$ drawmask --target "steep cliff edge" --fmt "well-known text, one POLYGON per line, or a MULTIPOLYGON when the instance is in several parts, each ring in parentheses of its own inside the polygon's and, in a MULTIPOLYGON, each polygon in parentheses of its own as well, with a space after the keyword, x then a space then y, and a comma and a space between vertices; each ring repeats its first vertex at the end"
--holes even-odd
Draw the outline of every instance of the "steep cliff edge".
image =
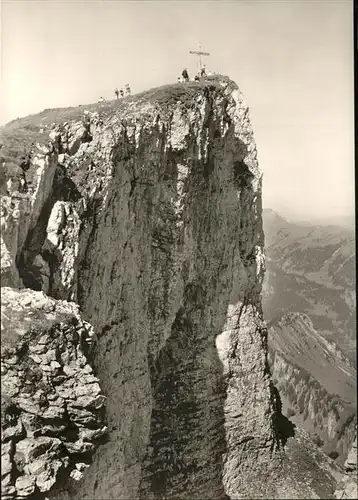
POLYGON ((269 340, 269 362, 274 383, 280 393, 283 405, 283 412, 289 416, 295 424, 306 429, 326 453, 334 452, 339 454, 337 460, 342 466, 355 437, 356 417, 356 372, 342 352, 336 346, 325 339, 313 326, 312 322, 308 316, 302 313, 290 313, 268 324, 269 340))
POLYGON ((358 479, 357 456, 357 436, 354 441, 344 465, 345 475, 339 485, 335 493, 335 497, 338 499, 356 499, 358 496, 358 485, 357 487, 358 479))
MULTIPOLYGON (((97 499, 234 498, 284 498, 288 490, 290 498, 315 498, 312 483, 280 476, 281 450, 287 436, 283 430, 279 399, 272 385, 267 362, 267 332, 262 319, 261 290, 264 270, 261 210, 261 178, 248 111, 238 87, 226 77, 215 77, 199 83, 179 84, 156 89, 114 103, 63 110, 48 110, 37 116, 13 122, 2 130, 2 260, 5 264, 1 284, 16 288, 25 287, 48 295, 57 301, 68 300, 78 303, 83 318, 92 325, 97 339, 93 347, 94 373, 106 398, 107 439, 96 450, 91 467, 76 482, 66 475, 66 484, 61 492, 52 489, 49 494, 56 498, 97 499)), ((63 437, 60 433, 58 446, 63 451, 63 437)))

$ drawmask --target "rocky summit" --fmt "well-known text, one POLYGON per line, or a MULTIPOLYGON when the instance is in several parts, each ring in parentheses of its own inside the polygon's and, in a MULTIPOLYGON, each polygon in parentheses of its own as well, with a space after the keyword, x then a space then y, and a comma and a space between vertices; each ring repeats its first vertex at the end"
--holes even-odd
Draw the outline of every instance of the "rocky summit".
POLYGON ((260 170, 247 106, 237 85, 228 78, 216 75, 200 81, 168 85, 110 103, 51 110, 9 123, 1 131, 1 181, 2 377, 2 490, 3 498, 124 499, 332 498, 343 473, 306 439, 295 437, 294 427, 281 413, 281 399, 272 382, 268 363, 267 330, 262 316, 261 297, 264 268, 260 170), (308 475, 306 463, 313 464, 308 475))

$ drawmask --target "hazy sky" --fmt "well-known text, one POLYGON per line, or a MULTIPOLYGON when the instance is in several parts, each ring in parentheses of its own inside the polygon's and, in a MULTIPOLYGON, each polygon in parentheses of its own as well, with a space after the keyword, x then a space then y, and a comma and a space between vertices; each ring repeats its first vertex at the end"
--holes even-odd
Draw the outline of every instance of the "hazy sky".
POLYGON ((210 1, 107 1, 3 0, 1 13, 2 29, 1 47, 2 53, 1 123, 47 108, 96 102, 100 95, 112 99, 114 87, 130 82, 133 92, 176 81, 183 67, 187 67, 190 75, 196 68, 196 60, 187 51, 197 49, 198 41, 211 55, 207 60, 207 68, 228 75, 238 83, 249 105, 258 148, 260 165, 264 173, 264 206, 272 208, 287 216, 304 219, 339 216, 352 213, 354 200, 353 83, 353 37, 352 2, 348 0, 324 1, 262 0, 210 1))

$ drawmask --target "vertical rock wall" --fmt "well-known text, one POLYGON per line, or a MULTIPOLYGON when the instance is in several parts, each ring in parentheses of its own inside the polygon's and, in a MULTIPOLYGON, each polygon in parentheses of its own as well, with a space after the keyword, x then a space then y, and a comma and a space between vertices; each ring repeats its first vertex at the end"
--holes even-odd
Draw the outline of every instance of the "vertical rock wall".
POLYGON ((88 499, 131 498, 237 498, 263 495, 258 475, 265 477, 273 464, 280 444, 275 424, 279 412, 267 368, 267 333, 262 320, 261 288, 264 269, 261 212, 261 179, 248 112, 237 85, 225 78, 215 78, 204 83, 168 86, 131 98, 111 114, 85 112, 79 120, 67 120, 53 127, 48 144, 32 159, 32 184, 26 179, 27 192, 11 205, 6 200, 15 198, 10 186, 4 202, 3 244, 9 255, 6 278, 16 287, 20 278, 24 286, 43 291, 57 299, 73 300, 78 303, 85 319, 93 326, 97 339, 94 349, 95 370, 106 398, 107 442, 101 445, 83 479, 56 496, 88 499))

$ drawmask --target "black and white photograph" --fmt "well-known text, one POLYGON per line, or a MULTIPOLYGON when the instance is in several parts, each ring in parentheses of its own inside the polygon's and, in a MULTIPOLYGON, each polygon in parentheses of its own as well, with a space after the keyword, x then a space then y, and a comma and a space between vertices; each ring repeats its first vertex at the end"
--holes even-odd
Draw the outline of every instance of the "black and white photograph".
POLYGON ((357 47, 356 4, 350 0, 1 0, 0 11, 1 390, 1 500, 152 500, 357 499, 357 404, 354 72, 357 47))

